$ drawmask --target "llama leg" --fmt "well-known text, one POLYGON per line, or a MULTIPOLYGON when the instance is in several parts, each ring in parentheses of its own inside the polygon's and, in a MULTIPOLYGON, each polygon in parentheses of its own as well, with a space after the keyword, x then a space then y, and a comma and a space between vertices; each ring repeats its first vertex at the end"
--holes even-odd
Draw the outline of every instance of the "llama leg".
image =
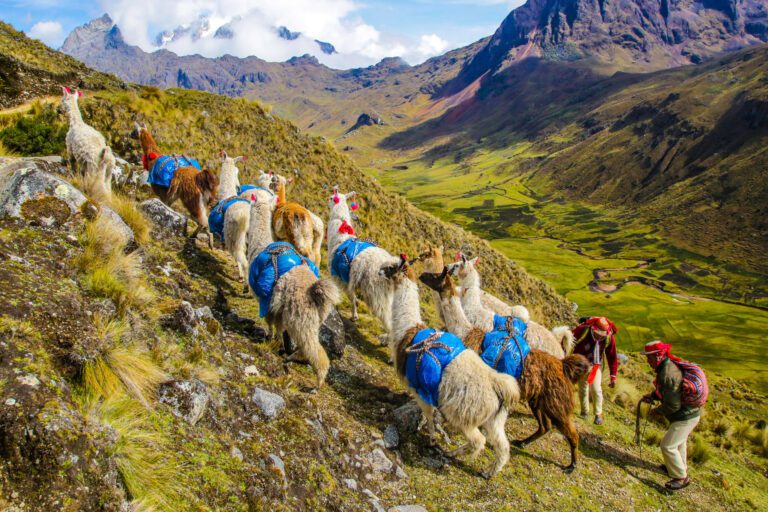
POLYGON ((319 341, 319 322, 318 320, 313 328, 307 328, 306 324, 302 323, 301 327, 297 326, 298 328, 289 327, 288 332, 291 337, 296 343, 299 352, 304 356, 315 371, 317 376, 316 387, 318 390, 324 384, 329 368, 330 362, 326 353, 319 341))
POLYGON ((357 323, 359 316, 358 318, 357 300, 356 293, 354 289, 348 290, 348 292, 352 309, 352 321, 357 323))
POLYGON ((434 423, 435 408, 423 401, 417 396, 416 400, 422 412, 422 417, 417 427, 417 431, 420 431, 426 424, 429 439, 429 443, 432 447, 436 444, 435 435, 435 421, 434 423))
POLYGON ((474 459, 482 450, 485 445, 485 438, 477 427, 465 427, 460 429, 467 440, 467 443, 454 450, 447 452, 448 457, 458 457, 470 451, 470 460, 474 459))
POLYGON ((579 436, 571 417, 569 416, 565 423, 554 419, 553 421, 557 429, 563 434, 569 445, 571 453, 571 463, 562 469, 567 473, 571 473, 575 470, 578 457, 579 436))
POLYGON ((483 425, 487 440, 496 454, 496 459, 486 470, 481 473, 483 477, 489 479, 499 472, 509 460, 510 445, 505 433, 505 426, 508 415, 506 409, 502 408, 497 414, 483 425))
POLYGON ((297 349, 284 360, 287 362, 308 363, 308 359, 302 353, 301 349, 297 349))
POLYGON ((529 403, 530 407, 533 412, 538 424, 538 429, 530 436, 522 440, 517 440, 513 442, 513 445, 519 448, 524 448, 529 444, 535 441, 547 433, 551 424, 542 411, 536 408, 534 403, 529 403))

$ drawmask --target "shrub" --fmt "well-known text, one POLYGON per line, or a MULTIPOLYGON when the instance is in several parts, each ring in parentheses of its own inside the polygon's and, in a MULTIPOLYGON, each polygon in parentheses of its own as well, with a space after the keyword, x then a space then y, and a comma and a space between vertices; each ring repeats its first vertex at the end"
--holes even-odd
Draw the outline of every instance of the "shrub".
POLYGON ((7 151, 25 156, 63 155, 65 151, 65 139, 68 127, 64 123, 60 122, 59 117, 52 105, 48 105, 38 109, 40 112, 20 117, 15 124, 0 131, 0 140, 7 151))
POLYGON ((712 458, 713 455, 711 446, 705 441, 703 437, 696 435, 689 441, 688 452, 689 459, 696 464, 700 465, 705 463, 712 458))

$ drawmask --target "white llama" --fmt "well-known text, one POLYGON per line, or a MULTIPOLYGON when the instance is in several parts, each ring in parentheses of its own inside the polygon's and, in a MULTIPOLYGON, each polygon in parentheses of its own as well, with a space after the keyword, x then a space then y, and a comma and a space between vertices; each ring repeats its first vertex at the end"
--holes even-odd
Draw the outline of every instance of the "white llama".
POLYGON ((357 292, 361 295, 362 299, 383 325, 387 335, 392 331, 391 318, 392 298, 394 289, 392 281, 381 275, 379 269, 399 262, 399 258, 392 255, 382 248, 356 238, 352 225, 350 209, 347 200, 356 197, 355 191, 344 195, 334 188, 334 193, 329 200, 330 211, 327 232, 328 254, 332 273, 343 285, 352 305, 352 321, 358 321, 357 292))
POLYGON ((78 98, 83 94, 79 91, 72 92, 67 88, 63 86, 62 108, 68 118, 69 128, 66 137, 66 147, 71 168, 73 172, 80 171, 96 192, 109 195, 111 191, 112 172, 116 165, 115 158, 103 135, 83 121, 78 104, 78 98))

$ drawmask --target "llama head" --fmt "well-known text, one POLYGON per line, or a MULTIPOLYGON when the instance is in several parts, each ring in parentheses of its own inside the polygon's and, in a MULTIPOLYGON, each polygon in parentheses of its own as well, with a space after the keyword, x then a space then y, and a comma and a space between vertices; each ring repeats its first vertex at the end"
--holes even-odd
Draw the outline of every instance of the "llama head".
POLYGON ((412 265, 416 260, 409 261, 406 254, 400 254, 400 262, 381 267, 379 271, 379 275, 393 281, 395 284, 407 280, 413 282, 417 280, 412 265))
POLYGON ((439 293, 441 297, 446 298, 456 295, 456 289, 450 276, 448 267, 444 266, 442 272, 424 272, 419 276, 419 280, 433 290, 439 293))
POLYGON ((420 254, 418 259, 425 263, 425 268, 430 272, 439 272, 444 265, 443 254, 443 245, 437 246, 429 243, 423 252, 420 254))
POLYGON ((347 202, 355 199, 357 194, 353 191, 346 194, 340 193, 338 186, 334 186, 332 195, 328 198, 328 204, 330 211, 330 218, 335 219, 342 218, 347 219, 351 218, 350 210, 357 210, 357 204, 353 202, 350 204, 347 202))
POLYGON ((79 91, 74 92, 67 87, 62 86, 62 99, 61 106, 64 113, 68 115, 72 111, 78 109, 77 102, 79 91))
POLYGON ((449 267, 449 273, 455 273, 462 282, 464 282, 476 276, 479 277, 476 267, 480 258, 477 257, 469 259, 463 253, 459 252, 456 256, 456 262, 449 267))
POLYGON ((222 177, 226 173, 230 173, 237 177, 239 173, 239 168, 237 167, 237 163, 242 161, 246 158, 243 156, 238 156, 233 158, 228 156, 226 152, 222 150, 220 153, 222 159, 221 172, 222 177))

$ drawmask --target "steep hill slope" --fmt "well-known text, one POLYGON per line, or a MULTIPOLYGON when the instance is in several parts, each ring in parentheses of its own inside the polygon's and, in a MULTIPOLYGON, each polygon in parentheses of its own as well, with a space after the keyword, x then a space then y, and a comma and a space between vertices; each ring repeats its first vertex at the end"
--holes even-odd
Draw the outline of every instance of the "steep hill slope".
MULTIPOLYGON (((504 473, 489 483, 476 475, 487 460, 454 459, 445 454, 458 440, 431 447, 424 435, 413 431, 416 419, 378 341, 379 325, 364 311, 357 325, 345 321, 349 341, 345 357, 333 362, 327 385, 317 393, 306 392, 313 373, 298 365, 286 366, 255 323, 258 308, 252 298, 240 294, 233 264, 222 251, 209 251, 204 244, 157 230, 132 249, 96 211, 93 198, 77 211, 62 210, 62 200, 52 196, 26 201, 20 218, 0 220, 0 506, 3 510, 155 510, 190 511, 385 510, 394 505, 421 504, 429 510, 581 509, 656 510, 660 508, 753 510, 768 507, 762 487, 765 470, 765 398, 737 382, 711 372, 712 402, 690 451, 695 483, 681 495, 666 495, 659 485, 665 478, 656 472, 659 424, 646 425, 644 450, 632 445, 634 399, 651 384, 638 356, 630 356, 622 367, 620 388, 610 392, 608 423, 601 428, 581 421, 583 461, 579 470, 569 476, 558 469, 566 448, 560 436, 550 436, 525 451, 515 451, 504 473), (267 391, 281 395, 285 406, 271 419, 262 404, 267 391)), ((148 121, 161 147, 209 160, 221 149, 250 155, 249 168, 240 172, 245 183, 256 172, 253 162, 273 170, 298 173, 293 195, 321 214, 332 183, 360 192, 362 229, 391 250, 416 249, 426 238, 480 254, 487 281, 496 289, 532 306, 534 313, 548 322, 573 320, 570 305, 537 280, 531 279, 482 241, 413 208, 403 198, 388 193, 322 140, 302 134, 294 125, 270 115, 258 103, 197 92, 130 86, 86 92, 82 105, 85 120, 103 131, 118 154, 136 162, 136 143, 126 135, 134 119, 148 121)), ((120 194, 123 215, 137 229, 149 221, 135 211, 135 201, 148 197, 145 189, 126 186, 120 194)), ((510 438, 520 438, 535 428, 531 415, 521 407, 507 424, 510 438)), ((0 113, 0 125, 51 122, 32 109, 0 113)), ((32 167, 78 181, 51 161, 2 159, 0 166, 32 167)), ((70 190, 64 182, 53 194, 67 198, 70 190)), ((426 302, 430 323, 436 317, 426 302)))

